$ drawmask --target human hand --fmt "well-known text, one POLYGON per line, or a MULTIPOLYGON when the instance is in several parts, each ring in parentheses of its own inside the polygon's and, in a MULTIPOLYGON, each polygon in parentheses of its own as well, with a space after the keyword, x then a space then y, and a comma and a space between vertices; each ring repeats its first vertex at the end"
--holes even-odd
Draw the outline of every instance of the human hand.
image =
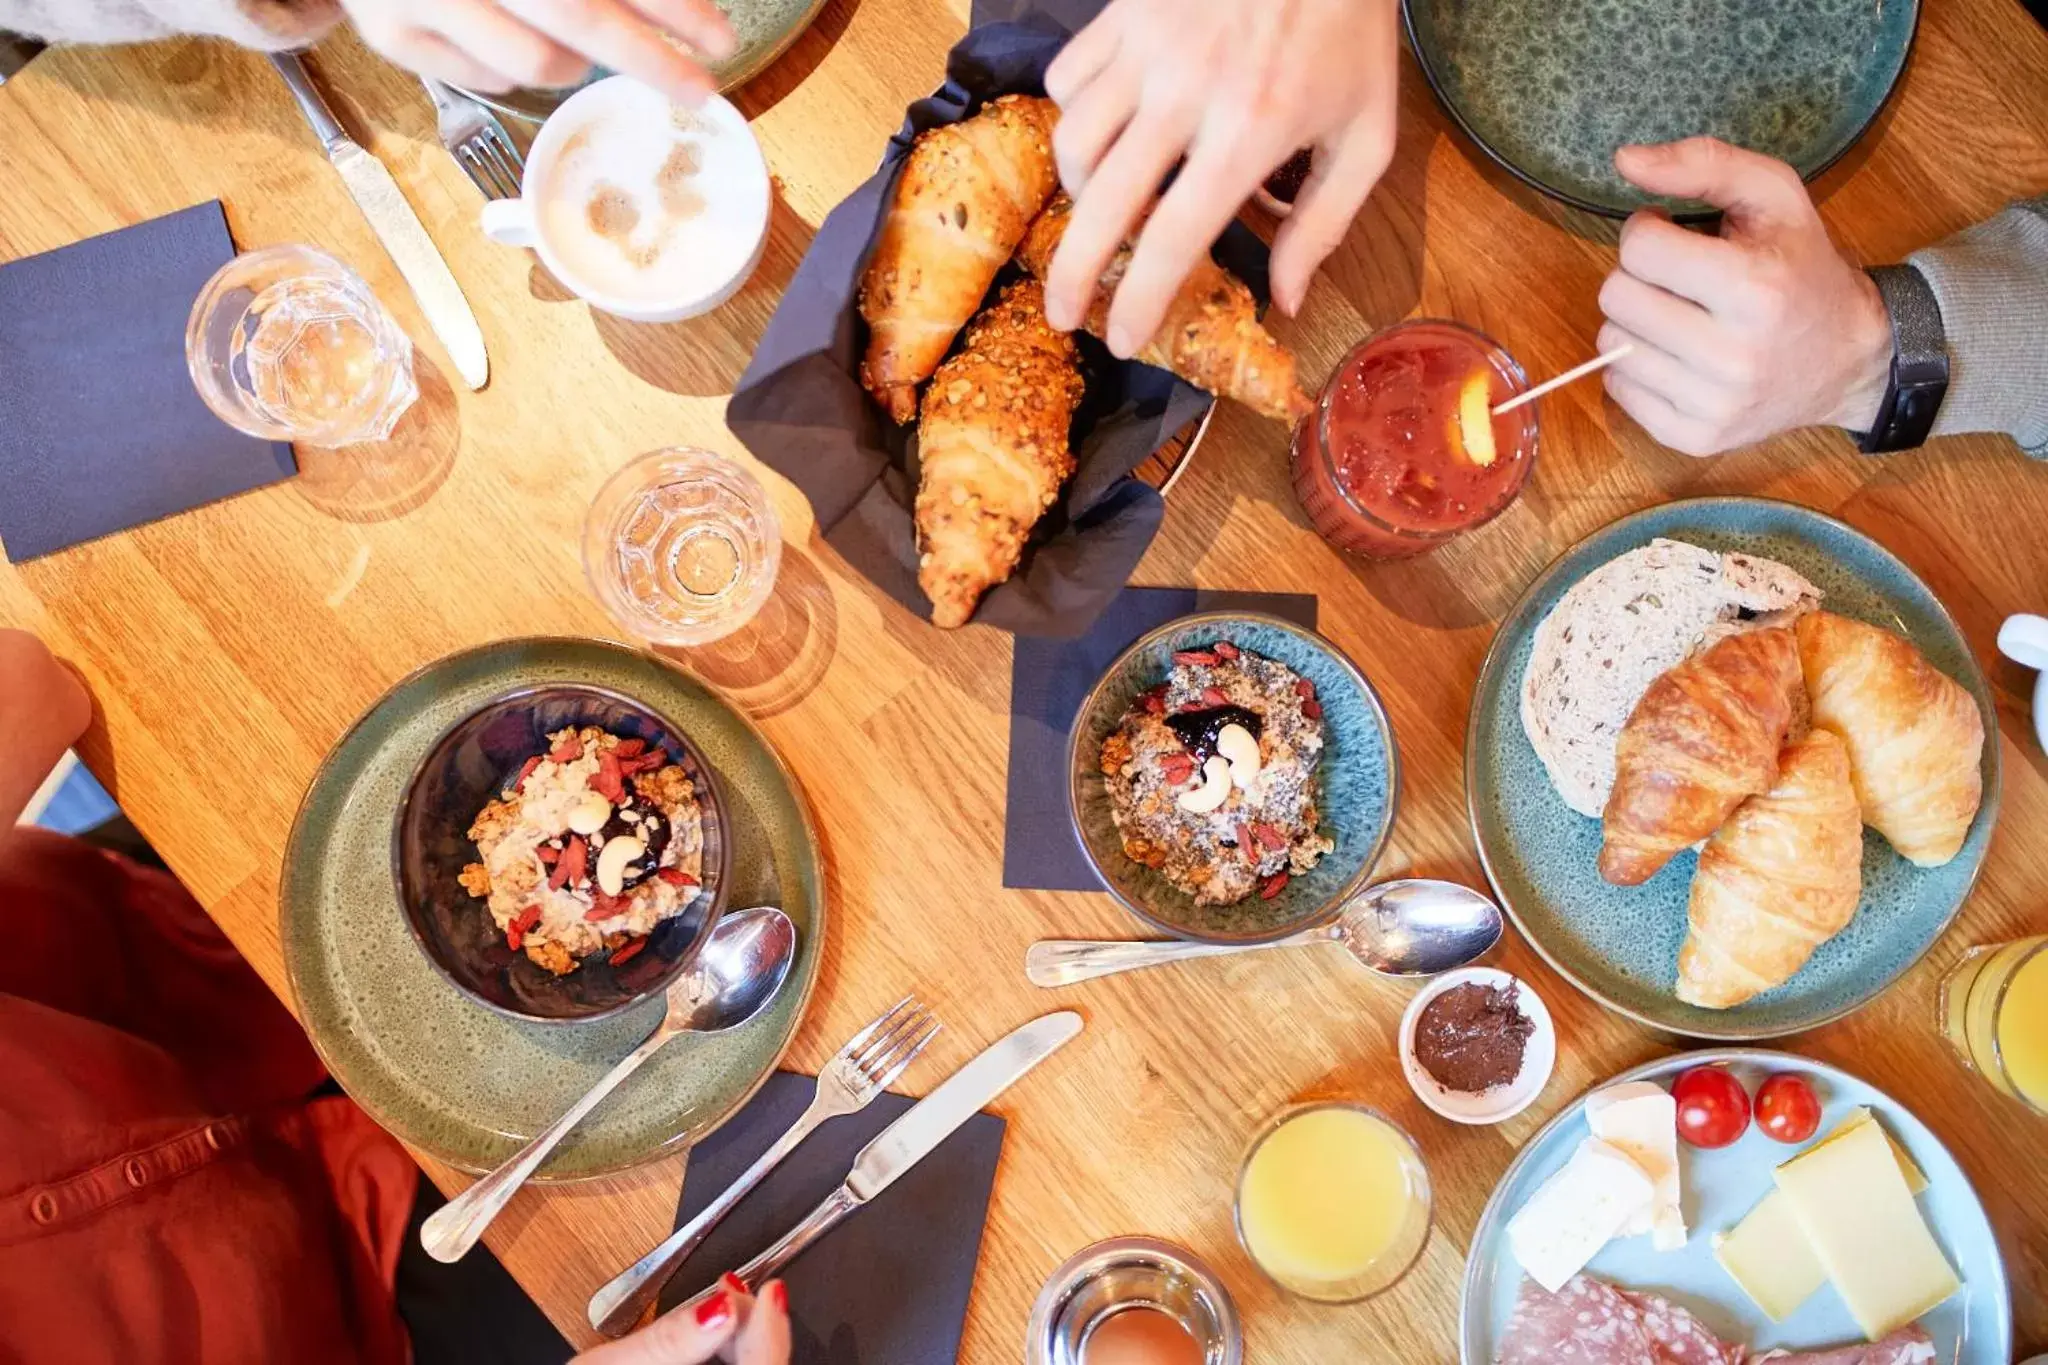
POLYGON ((715 88, 711 78, 674 37, 713 60, 731 55, 737 43, 729 22, 711 0, 340 0, 365 42, 395 63, 461 87, 496 92, 518 86, 553 87, 575 83, 594 62, 636 78, 677 99, 695 103, 715 88))
POLYGON ((767 1282, 758 1298, 747 1294, 741 1281, 729 1274, 722 1279, 721 1289, 692 1311, 675 1310, 656 1318, 652 1324, 622 1339, 576 1356, 570 1365, 702 1365, 726 1358, 736 1365, 788 1365, 792 1349, 786 1289, 781 1280, 767 1282), (730 1342, 731 1350, 721 1357, 730 1342))
POLYGON ((1109 314, 1108 345, 1127 357, 1155 334, 1180 283, 1266 176, 1305 145, 1315 147, 1314 167, 1274 242, 1271 279, 1276 303, 1290 315, 1299 308, 1314 271, 1337 246, 1393 154, 1397 92, 1395 4, 1390 0, 1114 0, 1060 54, 1046 73, 1047 92, 1063 109, 1053 143, 1063 181, 1076 200, 1072 218, 1046 281, 1046 313, 1053 325, 1069 330, 1083 320, 1104 267, 1150 206, 1168 172, 1185 157, 1179 176, 1146 222, 1109 314))
POLYGON ((1883 398, 1893 347, 1888 313, 1872 281, 1837 251, 1795 170, 1781 162, 1707 138, 1693 138, 1667 145, 1622 147, 1614 160, 1624 178, 1654 194, 1700 199, 1725 211, 1719 238, 1681 228, 1657 211, 1636 212, 1622 229, 1619 268, 1606 278, 1598 298, 1606 322, 1596 344, 1601 353, 1628 343, 1634 352, 1607 369, 1604 385, 1620 406, 1662 443, 1696 457, 1720 453, 1792 428, 1828 424, 1867 430, 1883 398))

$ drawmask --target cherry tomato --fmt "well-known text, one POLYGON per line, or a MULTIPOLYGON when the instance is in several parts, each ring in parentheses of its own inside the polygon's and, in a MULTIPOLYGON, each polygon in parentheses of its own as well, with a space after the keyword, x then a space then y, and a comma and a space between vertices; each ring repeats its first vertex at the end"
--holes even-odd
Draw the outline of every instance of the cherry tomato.
POLYGON ((1749 1127, 1751 1115, 1749 1096, 1740 1082, 1728 1072, 1716 1066, 1700 1066, 1681 1073, 1671 1091, 1677 1104, 1677 1131, 1692 1146, 1703 1148, 1721 1148, 1736 1142, 1749 1127))
POLYGON ((1770 1138, 1788 1144, 1804 1142, 1817 1131, 1821 1118, 1821 1106, 1811 1086, 1802 1076, 1792 1073, 1779 1073, 1766 1078, 1755 1095, 1755 1114, 1758 1127, 1770 1138))

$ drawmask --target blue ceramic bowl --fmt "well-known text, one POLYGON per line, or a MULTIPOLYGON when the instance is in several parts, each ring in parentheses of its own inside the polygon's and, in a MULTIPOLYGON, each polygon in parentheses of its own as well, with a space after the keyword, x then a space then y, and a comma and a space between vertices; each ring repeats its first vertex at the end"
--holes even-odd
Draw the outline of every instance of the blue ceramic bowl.
POLYGON ((1720 497, 1666 503, 1620 519, 1590 536, 1545 568, 1500 627, 1475 685, 1465 750, 1468 808, 1481 860, 1500 901, 1523 934, 1561 975, 1607 1007, 1676 1034, 1732 1040, 1764 1039, 1820 1026, 1863 1006, 1914 965, 1951 922, 1975 884, 2001 800, 1996 713, 1986 682, 1961 632, 1931 591, 1904 563, 1860 531, 1810 508, 1765 499, 1720 497), (1683 1003, 1673 994, 1696 854, 1685 850, 1641 887, 1612 886, 1596 870, 1602 824, 1571 810, 1557 794, 1521 725, 1519 696, 1537 625, 1565 592, 1592 569, 1658 536, 1723 552, 1744 551, 1787 563, 1823 591, 1823 608, 1900 632, 1977 699, 1985 725, 1982 805, 1962 850, 1944 867, 1918 868, 1896 855, 1877 832, 1865 829, 1861 903, 1856 917, 1787 982, 1729 1010, 1706 1010, 1683 1003))
POLYGON ((462 993, 488 1008, 518 1019, 556 1023, 606 1019, 661 991, 691 962, 725 907, 728 889, 729 821, 716 777, 675 723, 624 695, 589 685, 549 685, 502 695, 453 725, 430 748, 407 788, 393 827, 393 861, 400 905, 422 954, 462 993), (702 809, 704 890, 685 912, 657 925, 646 948, 617 969, 601 955, 559 978, 509 947, 484 902, 469 895, 456 879, 463 867, 479 859, 467 832, 481 809, 510 785, 529 756, 546 752, 550 734, 568 727, 593 726, 667 750, 693 782, 702 809))
POLYGON ((1082 702, 1069 738, 1070 813, 1080 842, 1111 894, 1132 913, 1155 929, 1186 939, 1222 943, 1263 943, 1330 922, 1364 888, 1391 832, 1399 795, 1399 760, 1388 717, 1377 693, 1358 667, 1322 636, 1272 615, 1221 611, 1189 615, 1147 633, 1118 657, 1082 702), (1098 761, 1102 744, 1141 694, 1167 678, 1177 650, 1204 648, 1220 638, 1285 665, 1312 682, 1323 709, 1326 743, 1317 773, 1322 828, 1336 843, 1309 874, 1296 877, 1270 902, 1252 897, 1233 906, 1201 906, 1157 872, 1125 856, 1098 761))

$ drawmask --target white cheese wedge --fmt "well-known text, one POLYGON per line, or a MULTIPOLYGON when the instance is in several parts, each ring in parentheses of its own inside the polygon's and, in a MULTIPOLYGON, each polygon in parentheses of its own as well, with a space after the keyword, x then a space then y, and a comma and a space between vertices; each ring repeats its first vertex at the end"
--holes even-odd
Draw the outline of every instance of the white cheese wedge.
POLYGON ((1653 1182, 1627 1155, 1608 1143, 1591 1137, 1584 1139, 1571 1158, 1536 1191, 1511 1220, 1507 1228, 1510 1246, 1523 1269, 1549 1292, 1557 1292, 1654 1198, 1653 1182))
POLYGON ((1873 1341, 1916 1319, 1957 1290, 1961 1283, 1925 1224, 1884 1129, 1874 1121, 1853 1126, 1777 1169, 1775 1176, 1815 1254, 1866 1336, 1873 1341))
POLYGON ((1682 1209, 1682 1192, 1676 1129, 1676 1102, 1670 1093, 1648 1081, 1610 1086, 1589 1096, 1584 1105, 1592 1135, 1611 1144, 1635 1162, 1652 1181, 1653 1199, 1622 1231, 1622 1236, 1649 1232, 1656 1250, 1674 1250, 1686 1244, 1687 1232, 1682 1209))
POLYGON ((1790 1315, 1827 1280, 1827 1275, 1798 1221, 1788 1196, 1775 1188, 1731 1230, 1714 1235, 1713 1247, 1717 1260, 1749 1298, 1775 1323, 1790 1315))

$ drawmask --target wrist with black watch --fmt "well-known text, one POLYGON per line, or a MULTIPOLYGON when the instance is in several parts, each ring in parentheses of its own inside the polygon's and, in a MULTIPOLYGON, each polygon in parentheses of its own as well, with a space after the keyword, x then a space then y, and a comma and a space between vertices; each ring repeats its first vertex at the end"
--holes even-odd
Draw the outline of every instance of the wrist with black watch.
POLYGON ((1950 359, 1938 301, 1926 279, 1910 264, 1872 268, 1867 272, 1876 286, 1889 318, 1893 345, 1887 383, 1869 432, 1855 434, 1861 451, 1875 454, 1916 448, 1927 441, 1940 410, 1950 379, 1950 359))

